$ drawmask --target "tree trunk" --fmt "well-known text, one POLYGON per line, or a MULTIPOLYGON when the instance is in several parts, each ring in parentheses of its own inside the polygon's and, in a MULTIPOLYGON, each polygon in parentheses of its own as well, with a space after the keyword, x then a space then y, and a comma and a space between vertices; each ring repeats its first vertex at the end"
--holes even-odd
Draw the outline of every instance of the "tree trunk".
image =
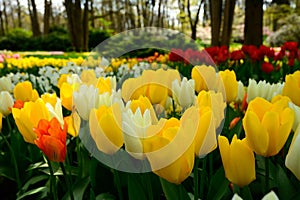
POLYGON ((222 32, 222 36, 221 45, 224 45, 229 46, 230 42, 231 35, 232 31, 232 27, 234 14, 234 11, 236 0, 226 0, 225 4, 224 13, 222 32))
POLYGON ((7 11, 6 9, 7 9, 5 1, 3 1, 3 12, 5 20, 5 28, 4 28, 7 32, 9 28, 9 27, 7 11))
POLYGON ((245 13, 245 20, 244 33, 244 37, 245 39, 244 44, 249 45, 254 45, 259 46, 262 44, 263 24, 263 1, 261 0, 246 0, 245 13))
POLYGON ((300 0, 296 0, 296 4, 295 2, 296 6, 296 8, 295 9, 297 14, 299 15, 300 13, 300 0))
POLYGON ((220 42, 219 43, 220 37, 220 31, 221 23, 222 17, 221 19, 222 13, 222 1, 220 0, 210 0, 210 5, 211 23, 211 45, 214 46, 219 46, 220 42))
POLYGON ((31 0, 31 5, 32 9, 31 12, 32 16, 31 19, 32 29, 33 37, 36 37, 41 35, 41 34, 38 18, 37 10, 35 0, 31 0))
POLYGON ((201 6, 203 2, 203 0, 202 0, 198 6, 198 7, 197 11, 196 16, 194 21, 192 18, 190 7, 191 7, 190 4, 190 0, 188 0, 187 4, 188 16, 190 24, 191 32, 192 30, 191 37, 194 40, 196 40, 197 29, 197 25, 199 20, 199 15, 201 6))
POLYGON ((1 23, 0 30, 0 35, 3 36, 5 35, 4 22, 3 17, 3 13, 0 9, 0 25, 1 23))
POLYGON ((14 7, 12 6, 12 2, 10 1, 8 1, 9 5, 8 3, 10 11, 10 13, 11 23, 13 28, 16 28, 15 18, 14 15, 14 11, 13 13, 14 7))
POLYGON ((17 8, 18 22, 18 27, 22 28, 22 24, 21 11, 20 0, 17 0, 17 8))
POLYGON ((83 17, 82 22, 83 38, 83 46, 82 50, 86 52, 89 50, 88 45, 88 34, 89 30, 88 23, 88 17, 89 19, 88 14, 89 13, 88 4, 89 0, 85 0, 84 7, 83 17))
POLYGON ((44 0, 44 35, 48 35, 49 31, 50 23, 51 7, 51 1, 48 0, 44 0))
POLYGON ((142 27, 141 21, 142 15, 140 9, 140 0, 137 0, 136 2, 137 16, 138 23, 136 24, 138 24, 138 28, 142 27))
POLYGON ((94 13, 94 0, 90 0, 90 9, 91 23, 91 27, 94 28, 95 28, 95 24, 94 13))
POLYGON ((83 39, 82 20, 82 13, 81 4, 80 0, 75 0, 75 2, 74 2, 71 0, 65 0, 64 4, 66 9, 68 24, 68 28, 72 45, 75 51, 79 52, 83 50, 84 49, 83 44, 83 39))

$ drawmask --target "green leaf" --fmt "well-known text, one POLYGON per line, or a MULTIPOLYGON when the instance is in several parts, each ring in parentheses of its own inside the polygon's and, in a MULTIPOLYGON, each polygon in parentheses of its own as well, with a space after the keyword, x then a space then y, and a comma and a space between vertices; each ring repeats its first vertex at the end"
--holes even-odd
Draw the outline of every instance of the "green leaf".
MULTIPOLYGON (((72 189, 73 192, 74 200, 82 200, 83 198, 83 196, 86 190, 88 185, 89 185, 90 181, 89 182, 89 177, 85 177, 87 178, 82 179, 78 182, 76 183, 72 189)), ((68 191, 65 196, 64 195, 63 200, 66 200, 70 199, 70 195, 68 191)))
POLYGON ((46 186, 41 187, 37 188, 36 188, 29 191, 18 197, 17 196, 17 200, 20 200, 26 197, 36 194, 41 193, 40 195, 44 197, 48 194, 47 193, 48 190, 46 186))
MULTIPOLYGON (((16 180, 13 168, 13 166, 7 165, 5 166, 0 166, 0 176, 6 177, 7 178, 13 181, 15 181, 16 180)), ((1 165, 3 165, 2 163, 1 165)))
POLYGON ((213 199, 215 200, 222 199, 222 197, 226 194, 229 183, 229 182, 225 176, 224 168, 222 167, 217 170, 217 171, 212 177, 211 181, 210 182, 208 193, 208 198, 206 199, 213 199))
POLYGON ((143 181, 142 183, 140 177, 142 176, 139 174, 128 174, 128 193, 129 199, 147 199, 147 194, 146 196, 145 190, 143 186, 143 181))
POLYGON ((35 176, 29 179, 24 185, 21 189, 21 191, 27 191, 30 186, 46 179, 50 177, 46 175, 38 175, 40 176, 35 176))
POLYGON ((183 186, 184 185, 177 185, 169 182, 162 178, 160 178, 161 186, 162 184, 163 191, 165 195, 167 200, 190 200, 190 196, 189 195, 183 186))
POLYGON ((292 199, 293 195, 295 195, 297 192, 297 190, 293 185, 290 180, 287 176, 285 172, 280 165, 277 165, 278 172, 277 170, 278 175, 277 179, 278 189, 278 194, 280 199, 292 199))
POLYGON ((103 194, 99 194, 96 198, 96 200, 115 200, 116 198, 112 195, 108 193, 101 193, 103 194))

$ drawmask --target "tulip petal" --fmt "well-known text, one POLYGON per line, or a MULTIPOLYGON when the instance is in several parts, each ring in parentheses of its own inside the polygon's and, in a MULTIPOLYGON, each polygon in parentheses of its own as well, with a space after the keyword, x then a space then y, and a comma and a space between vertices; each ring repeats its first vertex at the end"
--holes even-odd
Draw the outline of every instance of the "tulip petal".
POLYGON ((269 139, 269 143, 268 148, 267 155, 274 155, 276 154, 277 146, 279 138, 280 133, 281 134, 278 129, 279 129, 279 124, 280 124, 279 120, 279 116, 277 112, 267 111, 265 114, 262 121, 262 125, 267 132, 268 134, 269 139))
POLYGON ((288 169, 292 171, 295 176, 300 180, 300 142, 300 125, 298 125, 298 127, 296 131, 289 149, 288 153, 286 157, 285 164, 288 169))
POLYGON ((231 166, 230 168, 234 170, 233 173, 236 180, 232 180, 234 183, 241 187, 247 185, 254 180, 255 180, 255 160, 253 152, 246 144, 246 143, 240 140, 237 140, 234 136, 230 149, 230 162, 231 166))
POLYGON ((245 131, 246 138, 249 145, 257 154, 261 155, 265 155, 267 151, 269 143, 269 137, 267 132, 261 124, 259 119, 257 115, 253 112, 248 110, 245 115, 245 116, 243 120, 243 124, 245 131))

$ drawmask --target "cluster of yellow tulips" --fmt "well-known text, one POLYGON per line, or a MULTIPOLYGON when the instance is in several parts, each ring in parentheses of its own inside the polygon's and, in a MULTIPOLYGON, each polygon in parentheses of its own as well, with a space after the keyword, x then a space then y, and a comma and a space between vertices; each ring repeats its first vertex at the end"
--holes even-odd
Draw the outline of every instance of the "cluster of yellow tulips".
MULTIPOLYGON (((145 70, 140 77, 126 79, 119 89, 115 76, 97 77, 93 70, 84 70, 80 75, 74 74, 62 74, 58 82, 59 94, 53 93, 38 94, 29 81, 18 83, 13 89, 8 79, 2 78, 0 82, 0 97, 1 129, 2 125, 2 118, 12 114, 16 124, 25 141, 37 145, 52 162, 64 162, 66 151, 66 138, 56 134, 67 132, 73 137, 86 133, 81 130, 82 124, 88 124, 90 134, 98 151, 102 152, 110 156, 123 149, 133 158, 137 160, 147 160, 155 174, 171 183, 179 184, 189 177, 195 167, 195 159, 203 158, 218 147, 225 172, 226 178, 232 183, 242 188, 246 186, 256 179, 256 156, 269 157, 277 155, 286 143, 293 129, 295 134, 286 157, 285 166, 300 180, 299 154, 300 150, 299 136, 300 128, 296 129, 300 120, 300 72, 296 72, 285 77, 285 82, 279 91, 273 89, 272 85, 265 83, 260 83, 270 99, 262 98, 259 91, 254 91, 255 86, 244 87, 241 83, 237 81, 235 73, 228 70, 217 72, 214 67, 202 65, 193 67, 191 79, 181 78, 178 70, 168 69, 145 70), (241 116, 231 124, 231 129, 242 117, 242 124, 245 133, 243 137, 233 135, 231 143, 222 131, 226 114, 226 106, 241 110, 241 116), (63 116, 63 110, 67 110, 68 116, 63 116), (250 101, 247 94, 252 96, 250 101), (243 106, 233 106, 239 104, 243 106)), ((9 60, 7 62, 22 68, 33 66, 45 65, 46 60, 41 63, 28 57, 22 65, 9 60)), ((56 61, 56 65, 64 65, 63 61, 56 61)), ((74 62, 83 62, 81 57, 74 62)))

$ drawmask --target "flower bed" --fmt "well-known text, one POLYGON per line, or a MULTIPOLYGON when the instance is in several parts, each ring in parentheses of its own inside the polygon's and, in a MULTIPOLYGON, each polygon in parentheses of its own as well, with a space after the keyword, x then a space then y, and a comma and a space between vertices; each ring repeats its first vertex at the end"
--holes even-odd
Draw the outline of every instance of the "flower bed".
POLYGON ((296 199, 299 195, 300 176, 299 159, 299 145, 300 100, 298 47, 293 43, 287 43, 278 50, 265 47, 256 48, 250 46, 230 52, 225 48, 211 48, 206 50, 212 58, 205 56, 204 51, 174 50, 168 55, 156 55, 143 59, 129 59, 79 58, 80 62, 63 62, 57 65, 41 62, 31 63, 29 67, 24 68, 22 62, 30 62, 23 58, 13 60, 5 58, 0 81, 0 90, 1 136, 0 143, 1 155, 0 185, 9 189, 0 192, 6 199, 70 199, 230 199, 238 195, 244 199, 260 199, 267 195, 268 199, 277 196, 281 199, 296 199), (206 64, 193 66, 194 62, 204 60, 206 64), (220 71, 212 66, 214 62, 218 64, 220 71), (11 64, 13 72, 7 67, 11 64))

